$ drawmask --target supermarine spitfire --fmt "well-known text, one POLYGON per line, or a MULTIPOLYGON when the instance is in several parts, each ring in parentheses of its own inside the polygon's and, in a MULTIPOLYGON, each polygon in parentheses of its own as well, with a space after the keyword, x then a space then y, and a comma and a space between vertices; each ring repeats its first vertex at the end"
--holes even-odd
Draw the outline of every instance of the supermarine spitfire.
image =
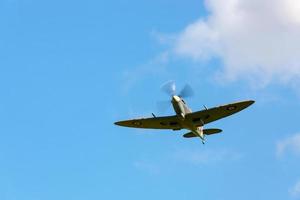
POLYGON ((191 131, 182 136, 186 138, 199 137, 204 145, 205 141, 205 136, 215 134, 222 132, 222 130, 213 128, 211 129, 204 129, 204 125, 209 123, 231 115, 236 113, 246 108, 254 103, 254 100, 241 101, 215 107, 209 109, 204 106, 205 109, 200 111, 194 112, 188 107, 183 98, 189 97, 193 95, 193 91, 189 85, 185 86, 177 96, 176 93, 176 87, 174 82, 169 82, 163 86, 162 89, 171 96, 171 102, 174 109, 176 115, 169 116, 157 117, 152 113, 153 117, 149 118, 141 118, 115 122, 116 125, 135 128, 156 129, 167 129, 176 130, 187 129, 191 131))

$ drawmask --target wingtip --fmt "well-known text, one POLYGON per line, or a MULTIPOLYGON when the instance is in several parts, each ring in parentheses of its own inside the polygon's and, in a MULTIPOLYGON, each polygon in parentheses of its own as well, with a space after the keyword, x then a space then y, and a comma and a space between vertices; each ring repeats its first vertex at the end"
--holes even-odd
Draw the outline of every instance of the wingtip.
POLYGON ((253 100, 246 100, 248 101, 244 101, 244 108, 246 108, 250 106, 256 102, 253 100))
POLYGON ((244 100, 239 102, 237 102, 248 106, 249 106, 255 103, 255 101, 253 100, 244 100))
POLYGON ((249 105, 251 105, 255 103, 255 102, 256 101, 252 100, 247 101, 249 102, 249 105))
POLYGON ((114 122, 114 124, 120 126, 120 122, 118 121, 116 122, 114 122))

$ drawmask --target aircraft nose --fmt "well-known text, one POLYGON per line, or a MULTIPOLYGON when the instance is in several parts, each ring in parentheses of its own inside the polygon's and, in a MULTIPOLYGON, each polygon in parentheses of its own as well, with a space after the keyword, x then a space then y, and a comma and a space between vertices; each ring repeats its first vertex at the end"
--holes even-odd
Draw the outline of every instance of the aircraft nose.
POLYGON ((180 102, 181 101, 180 97, 179 97, 175 95, 175 96, 172 97, 172 101, 176 102, 180 102))

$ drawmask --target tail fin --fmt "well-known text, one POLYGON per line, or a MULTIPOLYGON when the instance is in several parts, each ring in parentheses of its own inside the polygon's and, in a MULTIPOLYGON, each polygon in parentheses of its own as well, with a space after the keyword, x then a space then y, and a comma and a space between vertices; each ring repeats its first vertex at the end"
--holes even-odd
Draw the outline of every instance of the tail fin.
MULTIPOLYGON (((222 132, 222 130, 220 129, 204 129, 203 131, 204 135, 209 135, 216 134, 222 132)), ((182 136, 186 138, 199 137, 193 133, 193 132, 189 132, 185 134, 182 136)))

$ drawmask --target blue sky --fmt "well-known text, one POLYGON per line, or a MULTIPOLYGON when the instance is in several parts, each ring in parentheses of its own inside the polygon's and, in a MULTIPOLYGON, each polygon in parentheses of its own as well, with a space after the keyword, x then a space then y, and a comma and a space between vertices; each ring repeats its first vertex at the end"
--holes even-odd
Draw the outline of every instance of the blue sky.
MULTIPOLYGON (((219 0, 192 0, 188 2, 175 0, 131 1, 120 0, 110 1, 72 1, 0 0, 0 165, 0 200, 71 199, 193 199, 197 198, 214 199, 300 199, 300 182, 299 162, 300 156, 299 103, 298 74, 299 70, 297 53, 292 54, 300 47, 298 41, 292 41, 298 32, 298 16, 291 16, 281 13, 279 22, 288 26, 280 26, 265 19, 266 33, 274 33, 274 41, 282 37, 282 32, 276 34, 277 27, 282 27, 286 41, 275 44, 280 53, 262 48, 260 41, 256 46, 242 41, 252 41, 251 34, 245 34, 241 31, 233 32, 227 30, 238 30, 239 23, 224 31, 219 24, 232 24, 220 20, 219 0), (129 129, 115 126, 113 121, 142 116, 151 116, 151 112, 161 115, 173 114, 171 108, 165 113, 159 113, 156 109, 156 101, 169 99, 160 90, 160 85, 169 80, 175 80, 179 88, 188 83, 193 86, 196 94, 194 98, 186 100, 193 110, 203 109, 203 105, 210 107, 241 100, 251 99, 256 100, 255 104, 242 112, 223 120, 212 123, 208 127, 224 129, 222 134, 208 137, 204 146, 199 139, 182 139, 182 132, 129 129)), ((265 10, 265 4, 258 1, 249 7, 246 0, 242 0, 243 6, 235 6, 253 17, 250 8, 258 6, 265 10)), ((257 34, 254 38, 264 42, 265 36, 257 34)))

